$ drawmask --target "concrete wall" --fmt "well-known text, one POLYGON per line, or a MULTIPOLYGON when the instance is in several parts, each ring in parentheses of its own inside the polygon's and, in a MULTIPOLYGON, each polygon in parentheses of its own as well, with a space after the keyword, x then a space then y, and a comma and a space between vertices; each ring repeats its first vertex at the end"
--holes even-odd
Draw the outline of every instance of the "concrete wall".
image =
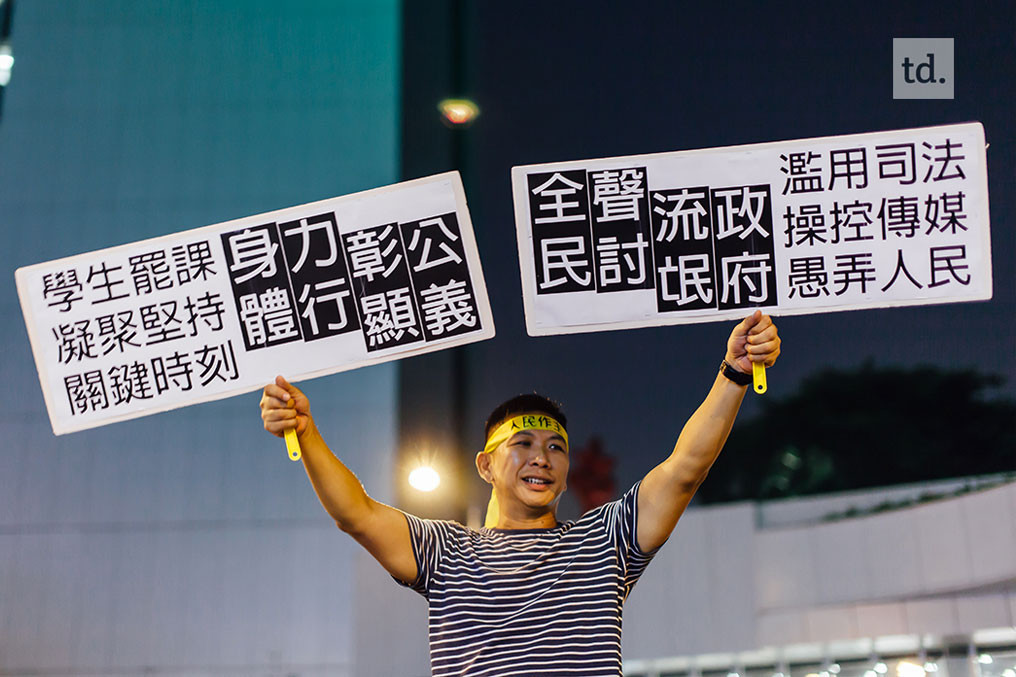
POLYGON ((772 529, 756 529, 756 508, 750 504, 698 509, 688 513, 631 595, 625 609, 624 649, 626 661, 723 652, 745 652, 768 647, 898 635, 971 636, 976 630, 1016 626, 1016 483, 913 507, 848 520, 772 529))
POLYGON ((884 514, 822 525, 761 532, 756 540, 756 585, 757 641, 762 644, 839 639, 886 634, 966 634, 982 628, 1012 627, 1016 622, 1016 483, 884 514))

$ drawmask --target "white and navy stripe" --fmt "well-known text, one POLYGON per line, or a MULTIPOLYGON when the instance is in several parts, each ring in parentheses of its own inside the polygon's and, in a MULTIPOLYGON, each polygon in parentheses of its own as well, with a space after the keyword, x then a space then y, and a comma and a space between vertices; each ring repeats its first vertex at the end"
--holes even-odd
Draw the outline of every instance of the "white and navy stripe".
POLYGON ((428 599, 431 666, 434 677, 571 675, 590 677, 621 675, 621 610, 624 601, 654 554, 640 551, 636 538, 638 483, 619 500, 597 508, 574 521, 549 529, 527 530, 469 529, 456 522, 425 520, 407 514, 419 578, 410 586, 428 599))

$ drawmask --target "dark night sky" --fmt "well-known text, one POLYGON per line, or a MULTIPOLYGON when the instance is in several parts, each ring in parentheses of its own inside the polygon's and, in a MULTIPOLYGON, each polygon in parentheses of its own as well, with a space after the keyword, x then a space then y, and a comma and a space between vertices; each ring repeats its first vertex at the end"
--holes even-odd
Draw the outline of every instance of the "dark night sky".
MULTIPOLYGON (((527 337, 524 325, 509 174, 513 165, 701 148, 974 121, 983 122, 987 139, 994 292, 991 302, 821 314, 779 320, 785 353, 770 374, 768 398, 791 393, 806 375, 824 367, 851 368, 872 357, 877 364, 973 367, 1005 375, 1007 394, 1016 393, 1016 303, 1014 299, 1014 115, 1016 60, 1013 4, 881 3, 713 4, 666 2, 465 2, 464 90, 478 102, 483 114, 466 135, 463 171, 497 329, 497 338, 468 348, 468 443, 480 444, 482 422, 491 407, 510 395, 535 389, 564 402, 574 443, 602 434, 608 452, 619 457, 618 484, 628 486, 669 453, 680 427, 704 395, 717 369, 731 322, 540 338, 527 337), (951 37, 955 39, 955 98, 951 100, 892 100, 892 37, 951 37)), ((756 409, 749 393, 741 418, 756 409)))

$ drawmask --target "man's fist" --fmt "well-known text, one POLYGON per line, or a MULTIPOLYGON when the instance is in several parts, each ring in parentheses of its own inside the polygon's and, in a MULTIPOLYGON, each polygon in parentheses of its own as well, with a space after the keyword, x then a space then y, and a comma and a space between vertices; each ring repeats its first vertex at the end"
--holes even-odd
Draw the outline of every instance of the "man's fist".
POLYGON ((305 431, 311 420, 309 402, 306 396, 298 389, 289 383, 281 376, 277 376, 275 382, 265 387, 260 402, 261 416, 266 430, 279 437, 283 437, 287 429, 294 429, 298 435, 305 431))
POLYGON ((736 369, 751 375, 753 362, 758 362, 771 367, 779 356, 781 340, 778 335, 777 329, 771 318, 757 309, 753 314, 741 321, 733 330, 727 342, 726 362, 736 369))

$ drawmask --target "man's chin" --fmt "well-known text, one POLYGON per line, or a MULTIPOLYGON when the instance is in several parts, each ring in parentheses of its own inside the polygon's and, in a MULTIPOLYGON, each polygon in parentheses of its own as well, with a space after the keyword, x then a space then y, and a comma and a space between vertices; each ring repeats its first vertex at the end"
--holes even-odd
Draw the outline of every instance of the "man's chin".
POLYGON ((544 508, 550 506, 556 505, 561 493, 552 488, 540 491, 534 491, 523 487, 521 491, 520 499, 522 503, 531 508, 544 508))
POLYGON ((539 498, 548 497, 555 497, 560 493, 557 489, 555 485, 531 485, 522 481, 519 488, 519 495, 526 497, 535 497, 539 498))

